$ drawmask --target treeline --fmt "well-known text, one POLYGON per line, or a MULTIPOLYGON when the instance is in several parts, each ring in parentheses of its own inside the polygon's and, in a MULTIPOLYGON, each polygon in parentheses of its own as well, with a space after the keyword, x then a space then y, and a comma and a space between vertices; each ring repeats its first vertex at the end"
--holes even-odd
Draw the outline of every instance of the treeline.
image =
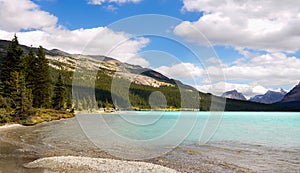
POLYGON ((62 110, 71 109, 72 107, 71 99, 66 99, 67 91, 62 79, 62 75, 60 73, 54 83, 50 75, 49 63, 45 56, 44 49, 40 46, 36 52, 31 48, 29 52, 25 54, 23 50, 20 47, 17 36, 14 37, 8 46, 6 51, 6 55, 2 58, 2 62, 0 68, 0 123, 4 123, 10 121, 19 121, 28 118, 33 109, 51 109, 62 110))
POLYGON ((121 109, 178 109, 182 108, 191 109, 200 109, 200 97, 198 91, 182 89, 178 85, 168 86, 164 86, 156 87, 138 84, 118 77, 112 77, 112 75, 107 75, 115 72, 109 72, 105 69, 100 69, 97 74, 95 85, 95 90, 96 100, 99 107, 115 107, 121 109), (158 95, 152 94, 156 92, 161 93, 158 95))

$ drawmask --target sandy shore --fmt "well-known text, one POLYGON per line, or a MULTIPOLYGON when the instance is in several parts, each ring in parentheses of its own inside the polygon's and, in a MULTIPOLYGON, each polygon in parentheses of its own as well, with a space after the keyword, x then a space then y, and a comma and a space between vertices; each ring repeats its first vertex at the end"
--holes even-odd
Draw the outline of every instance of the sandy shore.
POLYGON ((92 173, 96 172, 111 173, 123 172, 134 173, 157 173, 155 172, 164 173, 177 173, 177 171, 169 168, 154 164, 150 163, 142 162, 128 161, 124 161, 111 159, 93 158, 85 157, 63 156, 58 157, 52 157, 42 158, 29 163, 24 165, 27 168, 41 168, 46 169, 57 172, 74 173, 92 173))

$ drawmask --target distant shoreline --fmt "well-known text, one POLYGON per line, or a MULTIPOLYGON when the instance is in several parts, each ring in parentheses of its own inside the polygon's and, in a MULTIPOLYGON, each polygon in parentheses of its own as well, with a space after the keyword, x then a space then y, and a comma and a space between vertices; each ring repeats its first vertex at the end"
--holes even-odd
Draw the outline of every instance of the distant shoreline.
POLYGON ((75 117, 78 114, 96 114, 103 115, 122 114, 127 114, 127 112, 152 112, 150 111, 157 112, 185 112, 204 113, 245 113, 249 112, 253 113, 255 112, 262 113, 260 112, 269 113, 280 113, 284 112, 289 113, 300 113, 296 111, 200 111, 182 110, 160 110, 162 109, 157 110, 149 109, 150 110, 144 109, 142 110, 120 110, 112 112, 103 112, 91 111, 93 112, 85 111, 77 111, 75 112, 73 117, 61 118, 59 119, 47 120, 32 124, 24 124, 16 122, 12 122, 4 124, 0 124, 0 130, 3 129, 13 128, 27 126, 33 126, 41 123, 45 123, 53 121, 57 121, 75 117))

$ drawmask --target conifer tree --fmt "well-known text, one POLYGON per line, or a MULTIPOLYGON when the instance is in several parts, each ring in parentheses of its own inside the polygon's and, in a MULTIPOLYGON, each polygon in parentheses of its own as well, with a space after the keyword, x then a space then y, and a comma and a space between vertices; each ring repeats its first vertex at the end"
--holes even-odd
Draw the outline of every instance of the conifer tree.
POLYGON ((68 109, 72 109, 73 108, 73 104, 72 99, 71 97, 67 97, 66 102, 66 108, 68 109))
POLYGON ((19 105, 18 102, 19 104, 20 93, 19 95, 20 91, 19 93, 20 86, 19 88, 20 75, 19 72, 15 72, 17 71, 13 72, 12 71, 10 78, 10 82, 9 80, 6 84, 6 86, 10 88, 10 91, 9 96, 11 99, 11 104, 12 108, 16 108, 17 109, 19 105))
POLYGON ((57 83, 55 84, 54 91, 54 95, 52 99, 53 105, 52 103, 53 108, 59 110, 63 109, 65 98, 66 91, 62 78, 61 74, 59 74, 57 83))
POLYGON ((32 49, 31 48, 29 52, 25 57, 24 60, 24 69, 26 76, 26 83, 27 87, 32 89, 33 108, 34 107, 39 108, 48 107, 50 102, 51 82, 51 80, 49 68, 47 59, 45 58, 45 54, 43 48, 40 46, 37 53, 37 57, 32 49))
POLYGON ((36 76, 34 89, 33 92, 33 102, 34 106, 40 108, 44 107, 48 107, 50 101, 51 81, 50 72, 49 68, 48 61, 45 56, 44 49, 40 46, 37 53, 37 60, 38 60, 37 64, 37 68, 35 72, 37 76, 36 76))
POLYGON ((25 104, 30 104, 28 101, 27 95, 27 91, 25 82, 25 78, 23 74, 18 72, 13 72, 12 71, 10 80, 11 79, 8 83, 8 84, 12 89, 10 94, 11 102, 12 107, 16 109, 17 113, 16 115, 18 116, 24 113, 24 112, 28 106, 28 105, 25 104))
POLYGON ((1 65, 0 80, 2 83, 3 87, 1 92, 4 97, 10 97, 10 93, 14 92, 13 91, 12 85, 9 85, 9 82, 11 82, 11 77, 14 77, 11 75, 15 72, 19 72, 20 73, 22 67, 21 64, 21 59, 23 54, 23 50, 20 48, 18 40, 16 35, 15 35, 8 47, 7 50, 7 55, 4 57, 1 65))
POLYGON ((30 50, 28 54, 26 54, 23 60, 24 73, 26 82, 26 86, 30 88, 33 88, 36 75, 35 71, 37 68, 37 57, 36 57, 34 52, 32 48, 30 48, 30 50))

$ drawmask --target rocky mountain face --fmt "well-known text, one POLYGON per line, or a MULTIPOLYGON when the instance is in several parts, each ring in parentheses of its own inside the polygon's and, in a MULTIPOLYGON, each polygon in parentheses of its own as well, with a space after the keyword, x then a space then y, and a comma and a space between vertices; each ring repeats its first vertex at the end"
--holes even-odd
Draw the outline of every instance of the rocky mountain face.
POLYGON ((295 86, 292 90, 285 95, 281 102, 289 102, 296 101, 300 101, 300 81, 299 84, 295 86))
POLYGON ((253 97, 250 98, 250 101, 255 102, 269 104, 271 104, 281 101, 286 94, 287 92, 282 89, 278 92, 274 91, 270 91, 270 90, 265 93, 266 94, 261 95, 257 95, 253 97))
POLYGON ((289 91, 279 103, 281 105, 287 106, 300 108, 300 81, 299 84, 294 87, 291 91, 289 91))
POLYGON ((222 94, 222 97, 227 98, 239 100, 247 100, 243 94, 238 92, 237 90, 230 90, 232 91, 228 91, 222 94))
POLYGON ((198 91, 191 86, 183 84, 182 82, 174 79, 171 79, 158 72, 148 68, 144 68, 140 66, 121 62, 115 59, 108 57, 103 56, 85 55, 68 54, 68 53, 57 50, 53 50, 47 51, 46 49, 46 58, 49 59, 50 66, 56 69, 62 69, 75 72, 76 71, 82 71, 91 70, 98 71, 99 69, 103 71, 107 74, 115 78, 121 78, 137 84, 148 86, 156 87, 167 86, 174 86, 176 85, 181 88, 189 90, 198 91))
MULTIPOLYGON (((173 86, 178 83, 174 80, 167 77, 157 72, 150 69, 144 68, 140 66, 123 63, 115 59, 103 56, 88 55, 70 54, 57 49, 50 50, 44 49, 46 57, 49 61, 49 64, 52 68, 60 70, 63 69, 63 70, 75 72, 76 71, 96 71, 102 69, 107 74, 113 77, 117 77, 125 79, 135 83, 143 85, 156 87, 165 86, 173 86)), ((11 41, 0 40, 0 55, 5 57, 5 52, 8 45, 11 41)), ((26 46, 20 45, 23 50, 25 54, 29 52, 30 48, 26 46)), ((34 51, 37 49, 33 47, 34 51)), ((191 90, 195 88, 190 87, 191 90)), ((186 87, 181 83, 183 87, 186 87)))

